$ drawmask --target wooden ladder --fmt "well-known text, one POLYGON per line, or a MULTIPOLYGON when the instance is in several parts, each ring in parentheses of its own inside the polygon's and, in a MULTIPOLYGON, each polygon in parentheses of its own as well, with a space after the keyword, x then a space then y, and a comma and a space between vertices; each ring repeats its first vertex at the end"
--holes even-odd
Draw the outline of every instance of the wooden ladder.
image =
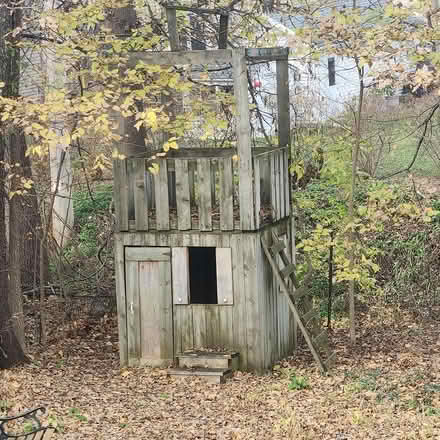
POLYGON ((298 301, 307 294, 307 280, 305 279, 302 286, 299 287, 295 273, 296 267, 288 257, 285 250, 286 244, 280 239, 275 231, 272 231, 270 240, 270 234, 260 236, 264 252, 270 263, 273 272, 283 292, 287 299, 289 306, 309 348, 320 369, 323 373, 327 372, 335 356, 335 352, 330 351, 328 345, 328 336, 327 329, 323 329, 318 325, 320 316, 319 311, 312 307, 303 313, 298 306, 298 301), (277 254, 279 255, 283 268, 277 261, 277 254), (290 279, 291 283, 287 283, 290 279))

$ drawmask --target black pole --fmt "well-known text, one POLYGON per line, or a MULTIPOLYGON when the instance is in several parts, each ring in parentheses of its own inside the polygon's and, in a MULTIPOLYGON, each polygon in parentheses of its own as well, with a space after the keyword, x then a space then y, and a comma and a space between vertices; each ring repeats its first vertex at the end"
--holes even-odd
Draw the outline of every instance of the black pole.
MULTIPOLYGON (((332 303, 333 277, 333 243, 331 243, 329 248, 328 269, 329 269, 328 274, 328 308, 327 312, 328 318, 327 326, 330 331, 331 327, 331 323, 332 303)), ((331 241, 333 241, 334 234, 333 230, 330 234, 331 241)))

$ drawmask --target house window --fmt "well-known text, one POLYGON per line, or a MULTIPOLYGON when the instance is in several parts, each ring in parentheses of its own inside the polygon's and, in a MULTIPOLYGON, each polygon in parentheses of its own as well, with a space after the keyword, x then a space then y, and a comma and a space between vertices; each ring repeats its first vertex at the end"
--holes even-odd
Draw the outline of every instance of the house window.
POLYGON ((329 86, 332 86, 336 84, 335 65, 335 58, 333 57, 329 58, 328 59, 328 72, 329 82, 329 86))
POLYGON ((218 304, 217 285, 216 256, 214 247, 189 247, 189 270, 190 292, 190 304, 218 304))
POLYGON ((232 261, 232 257, 231 248, 201 247, 174 247, 172 250, 172 266, 173 300, 174 304, 184 305, 187 304, 210 304, 229 305, 233 304, 232 261))

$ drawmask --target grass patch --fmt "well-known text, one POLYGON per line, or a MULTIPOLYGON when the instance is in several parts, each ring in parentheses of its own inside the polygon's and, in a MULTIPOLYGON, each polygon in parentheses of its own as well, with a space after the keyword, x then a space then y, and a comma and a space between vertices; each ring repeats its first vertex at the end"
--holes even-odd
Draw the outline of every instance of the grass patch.
MULTIPOLYGON (((386 154, 384 156, 378 168, 377 176, 382 177, 407 168, 411 163, 417 148, 418 139, 414 137, 411 137, 402 141, 393 149, 386 154)), ((438 165, 432 158, 426 149, 422 146, 412 167, 411 168, 411 173, 417 176, 424 177, 437 177, 440 175, 440 171, 438 165)))

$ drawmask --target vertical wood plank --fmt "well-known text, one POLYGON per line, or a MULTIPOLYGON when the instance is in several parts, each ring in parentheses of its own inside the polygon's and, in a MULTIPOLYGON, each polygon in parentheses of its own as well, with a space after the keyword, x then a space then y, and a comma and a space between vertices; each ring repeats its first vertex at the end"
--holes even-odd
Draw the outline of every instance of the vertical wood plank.
POLYGON ((216 160, 210 159, 211 177, 210 181, 211 183, 211 202, 212 206, 216 206, 216 199, 217 195, 216 186, 216 178, 218 167, 218 161, 216 160))
POLYGON ((115 198, 116 220, 120 222, 118 224, 120 231, 128 231, 128 204, 129 200, 128 193, 128 184, 127 177, 126 160, 115 159, 113 163, 113 166, 115 174, 115 182, 117 187, 117 191, 115 191, 115 198))
POLYGON ((243 272, 243 246, 242 244, 243 234, 232 235, 230 240, 233 251, 232 254, 233 280, 234 290, 233 324, 233 349, 237 350, 240 354, 240 368, 245 370, 248 369, 248 357, 247 334, 246 304, 245 291, 245 286, 243 272))
POLYGON ((277 150, 272 153, 274 157, 274 181, 275 189, 274 187, 275 196, 275 200, 274 204, 276 208, 275 209, 276 213, 274 217, 274 220, 278 220, 280 216, 279 201, 279 155, 277 150))
POLYGON ((220 229, 224 231, 234 230, 233 207, 233 184, 232 161, 231 157, 219 159, 220 183, 220 229))
POLYGON ((239 189, 240 211, 240 226, 242 230, 255 230, 255 219, 253 198, 252 175, 251 141, 250 138, 250 122, 248 94, 247 65, 244 48, 233 50, 232 59, 234 86, 234 93, 236 101, 237 138, 237 151, 239 159, 239 189))
POLYGON ((180 310, 180 329, 181 337, 182 351, 190 350, 194 348, 193 327, 193 316, 192 312, 193 308, 192 305, 184 305, 182 306, 177 306, 180 310))
POLYGON ((173 332, 174 338, 173 336, 174 346, 174 354, 176 355, 183 352, 182 348, 181 329, 181 321, 182 323, 181 315, 182 307, 180 306, 175 305, 173 308, 173 332))
POLYGON ((130 261, 126 263, 126 269, 127 283, 126 287, 128 312, 127 321, 128 357, 128 362, 130 366, 137 366, 141 356, 140 339, 140 332, 139 287, 139 276, 138 261, 130 261))
POLYGON ((161 273, 160 268, 161 262, 147 262, 142 261, 138 262, 140 294, 139 298, 140 308, 140 320, 139 324, 140 330, 140 358, 142 364, 150 365, 161 358, 160 333, 161 318, 160 311, 160 297, 158 290, 161 281, 160 279, 161 273))
POLYGON ((131 158, 125 159, 126 165, 127 178, 128 194, 128 219, 129 223, 135 220, 135 186, 136 182, 135 177, 135 161, 131 158))
POLYGON ((285 175, 286 173, 284 185, 285 183, 285 215, 288 216, 290 215, 290 200, 291 188, 290 179, 289 158, 289 149, 285 149, 283 155, 284 153, 284 159, 285 175))
POLYGON ((206 341, 206 315, 204 306, 198 305, 192 305, 193 317, 193 322, 194 344, 194 348, 203 348, 207 346, 206 341))
POLYGON ((232 269, 232 265, 231 248, 222 248, 216 247, 216 259, 217 281, 217 287, 218 301, 219 305, 233 305, 233 290, 232 269))
POLYGON ((144 231, 148 230, 148 208, 147 191, 145 185, 145 159, 133 159, 134 165, 134 188, 135 195, 134 197, 135 211, 136 231, 144 231))
POLYGON ((187 247, 172 247, 172 269, 173 291, 173 303, 178 305, 189 304, 189 255, 187 247))
POLYGON ((167 170, 168 174, 167 178, 168 182, 169 203, 169 207, 176 208, 176 181, 175 162, 177 162, 173 159, 168 159, 167 162, 167 170))
POLYGON ((280 151, 276 151, 275 154, 275 181, 276 189, 275 187, 276 199, 276 218, 278 221, 281 217, 281 209, 280 188, 281 184, 280 179, 280 151))
POLYGON ((151 172, 147 171, 144 178, 146 191, 146 196, 148 203, 148 211, 152 210, 150 209, 155 209, 155 196, 154 177, 151 172))
POLYGON ((169 208, 168 187, 168 183, 167 162, 165 159, 159 160, 159 172, 155 175, 156 213, 156 230, 169 230, 170 225, 169 218, 169 208))
POLYGON ((270 183, 271 199, 271 203, 272 219, 275 221, 277 217, 277 208, 276 204, 277 200, 276 185, 276 166, 275 155, 273 151, 270 155, 269 161, 270 165, 269 167, 270 171, 270 183))
POLYGON ((220 328, 218 310, 218 306, 210 304, 204 306, 206 313, 206 343, 208 348, 214 348, 218 346, 219 342, 219 330, 220 328))
POLYGON ((159 262, 159 288, 157 291, 157 301, 160 307, 158 317, 158 326, 160 330, 160 358, 165 361, 169 365, 173 362, 174 354, 172 332, 173 332, 172 311, 171 265, 169 260, 168 262, 159 262))
POLYGON ((257 286, 257 280, 256 249, 255 242, 257 234, 247 234, 243 236, 243 264, 244 292, 246 304, 246 324, 248 355, 248 367, 259 372, 263 371, 265 367, 264 350, 264 341, 262 337, 264 333, 264 323, 261 313, 262 312, 260 303, 261 299, 260 294, 260 286, 257 286))
POLYGON ((115 251, 115 266, 116 288, 117 309, 118 317, 119 354, 121 366, 128 366, 127 338, 127 309, 125 285, 125 270, 124 251, 124 247, 121 234, 116 234, 114 243, 115 251))
POLYGON ((233 346, 233 317, 232 315, 233 307, 218 307, 219 325, 219 329, 218 342, 219 346, 223 347, 230 350, 233 346))
POLYGON ((189 178, 190 198, 190 203, 191 207, 196 205, 195 184, 195 174, 197 166, 196 162, 194 160, 190 160, 188 163, 189 178))
POLYGON ((202 231, 208 231, 212 230, 212 211, 211 188, 211 166, 209 159, 197 159, 197 179, 199 194, 199 229, 202 231))
POLYGON ((260 344, 262 347, 263 358, 265 359, 265 363, 268 363, 272 361, 271 354, 270 340, 272 323, 270 305, 271 305, 270 298, 270 291, 266 290, 265 279, 266 258, 263 253, 260 239, 256 243, 257 248, 256 251, 256 261, 255 259, 257 282, 256 280, 257 290, 256 294, 261 307, 260 323, 261 327, 261 340, 260 344))
POLYGON ((256 229, 260 229, 261 214, 260 216, 261 205, 260 172, 260 158, 255 156, 253 160, 254 172, 254 189, 255 195, 254 193, 255 205, 255 223, 256 229))
POLYGON ((170 44, 171 51, 180 51, 180 45, 179 38, 177 30, 177 18, 176 9, 166 7, 166 12, 168 27, 168 32, 170 44))
POLYGON ((219 30, 219 41, 218 48, 221 49, 227 49, 228 37, 228 26, 229 16, 225 14, 221 14, 223 15, 220 15, 219 30))
POLYGON ((284 218, 286 214, 285 209, 285 179, 287 178, 286 174, 284 158, 284 150, 281 150, 279 154, 280 166, 279 165, 280 173, 280 218, 284 218))
POLYGON ((187 230, 191 229, 191 213, 190 198, 189 177, 188 160, 175 160, 176 182, 176 201, 177 205, 178 227, 179 230, 187 230))
POLYGON ((276 60, 277 86, 277 97, 278 119, 278 142, 280 147, 290 146, 290 114, 289 81, 288 60, 276 60))

